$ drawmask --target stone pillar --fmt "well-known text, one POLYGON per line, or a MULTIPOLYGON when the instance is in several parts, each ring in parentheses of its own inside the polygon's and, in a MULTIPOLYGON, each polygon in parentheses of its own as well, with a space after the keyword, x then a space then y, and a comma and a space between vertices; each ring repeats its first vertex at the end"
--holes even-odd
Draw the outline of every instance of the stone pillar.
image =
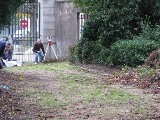
MULTIPOLYGON (((71 1, 69 0, 39 0, 40 4, 40 33, 42 41, 46 49, 48 41, 47 38, 48 35, 50 35, 52 39, 51 40, 57 44, 52 45, 59 59, 67 59, 69 56, 69 47, 76 44, 78 39, 78 27, 79 29, 78 22, 78 18, 77 16, 79 12, 79 9, 75 8, 71 1)), ((46 60, 55 59, 56 58, 54 52, 50 49, 49 48, 46 58, 46 60)))
MULTIPOLYGON (((55 34, 55 25, 54 20, 55 22, 54 9, 54 0, 39 0, 40 4, 40 33, 42 42, 44 45, 45 49, 46 49, 48 41, 47 38, 48 35, 50 35, 52 39, 52 42, 54 42, 55 34)), ((54 59, 54 54, 50 48, 49 48, 47 52, 46 60, 54 59)))
POLYGON ((55 0, 55 38, 57 41, 58 54, 61 60, 62 59, 68 59, 69 57, 69 47, 76 44, 78 39, 78 15, 79 9, 75 8, 71 1, 67 0, 55 0))

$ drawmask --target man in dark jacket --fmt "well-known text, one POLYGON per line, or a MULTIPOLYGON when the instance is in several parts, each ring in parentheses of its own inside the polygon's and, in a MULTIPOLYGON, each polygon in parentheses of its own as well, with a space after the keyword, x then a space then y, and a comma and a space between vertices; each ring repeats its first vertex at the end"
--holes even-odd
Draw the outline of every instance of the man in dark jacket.
POLYGON ((8 59, 8 58, 10 55, 9 56, 10 52, 10 48, 11 44, 4 41, 1 41, 0 39, 0 69, 2 69, 4 65, 2 59, 8 59))
POLYGON ((45 52, 44 49, 43 44, 42 44, 40 39, 37 39, 37 40, 34 45, 33 47, 33 51, 35 54, 35 63, 36 65, 39 61, 42 62, 44 57, 45 52), (38 62, 38 58, 40 55, 40 59, 38 62))

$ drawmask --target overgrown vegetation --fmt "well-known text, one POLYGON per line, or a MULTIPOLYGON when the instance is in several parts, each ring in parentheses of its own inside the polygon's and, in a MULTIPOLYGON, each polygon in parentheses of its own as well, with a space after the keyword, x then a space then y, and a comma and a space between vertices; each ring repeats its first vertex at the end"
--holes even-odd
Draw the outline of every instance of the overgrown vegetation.
POLYGON ((158 89, 160 84, 155 78, 159 77, 154 75, 158 72, 153 69, 148 68, 144 67, 138 69, 134 68, 134 71, 130 68, 126 66, 122 71, 116 71, 116 73, 109 74, 108 68, 98 70, 98 65, 94 65, 88 69, 88 66, 73 66, 66 62, 57 62, 55 63, 46 64, 30 65, 25 65, 18 67, 5 68, 3 69, 9 72, 0 71, 0 85, 4 85, 8 86, 9 90, 14 90, 8 92, 4 91, 5 89, 1 87, 0 90, 1 97, 0 101, 1 115, 0 113, 1 118, 8 118, 12 117, 18 120, 22 118, 25 119, 50 119, 67 119, 95 119, 93 118, 100 119, 122 119, 126 120, 131 119, 153 119, 158 120, 159 116, 160 110, 158 106, 159 100, 159 96, 157 95, 147 94, 149 91, 159 93, 158 89), (139 90, 132 87, 117 85, 117 83, 128 85, 137 86, 141 88, 148 88, 144 94, 139 90), (90 69, 95 71, 94 73, 90 72, 86 72, 90 69), (107 73, 107 75, 102 75, 102 73, 107 73), (24 77, 21 81, 20 76, 24 77))
POLYGON ((93 63, 115 65, 123 65, 134 66, 143 64, 150 52, 157 49, 159 47, 159 43, 160 27, 158 26, 160 14, 159 13, 160 4, 158 1, 154 1, 146 0, 148 1, 140 0, 132 0, 134 1, 122 0, 99 0, 90 1, 80 0, 73 0, 74 3, 81 8, 81 10, 90 15, 89 20, 85 23, 82 37, 79 42, 72 50, 71 57, 70 61, 75 62, 89 63, 93 63))
POLYGON ((120 65, 135 66, 141 64, 143 64, 145 60, 151 51, 152 51, 158 48, 158 46, 156 42, 152 41, 143 40, 139 40, 135 39, 136 40, 119 41, 112 45, 110 50, 111 52, 110 51, 110 56, 108 58, 109 64, 114 65, 120 65))

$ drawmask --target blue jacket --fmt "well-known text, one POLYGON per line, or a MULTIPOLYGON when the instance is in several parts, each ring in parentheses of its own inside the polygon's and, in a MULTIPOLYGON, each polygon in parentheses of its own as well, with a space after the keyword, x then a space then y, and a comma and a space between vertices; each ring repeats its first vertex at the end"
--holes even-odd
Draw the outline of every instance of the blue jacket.
POLYGON ((3 56, 4 53, 5 47, 6 42, 5 41, 1 41, 0 39, 0 57, 4 57, 3 56))

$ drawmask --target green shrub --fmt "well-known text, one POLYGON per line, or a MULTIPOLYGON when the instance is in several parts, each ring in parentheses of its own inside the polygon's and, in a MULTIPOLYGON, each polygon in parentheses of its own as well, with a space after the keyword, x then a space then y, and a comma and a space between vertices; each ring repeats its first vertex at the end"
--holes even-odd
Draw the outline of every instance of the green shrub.
POLYGON ((121 65, 134 66, 143 64, 145 60, 151 51, 156 50, 159 46, 157 42, 153 41, 146 40, 144 39, 142 40, 136 39, 132 40, 122 40, 118 41, 111 46, 110 52, 110 56, 108 58, 109 63, 112 65, 121 65))
MULTIPOLYGON (((115 16, 110 18, 107 17, 109 16, 103 15, 99 17, 93 18, 92 15, 88 21, 87 20, 83 28, 83 33, 81 41, 100 41, 102 46, 108 48, 115 42, 120 39, 123 39, 132 38, 132 33, 131 33, 128 21, 129 17, 127 20, 116 21, 118 20, 113 20, 115 16)), ((121 19, 123 18, 122 16, 121 19)))
POLYGON ((139 36, 135 36, 135 39, 143 40, 144 39, 153 41, 158 42, 160 41, 160 26, 158 25, 157 25, 153 27, 150 22, 149 22, 143 21, 145 22, 141 22, 141 27, 142 31, 139 36))
POLYGON ((76 45, 73 45, 69 46, 69 51, 70 55, 69 56, 69 62, 74 63, 76 62, 76 52, 75 54, 76 50, 76 45))
POLYGON ((83 37, 79 43, 78 45, 77 43, 76 51, 77 61, 83 63, 101 63, 99 64, 105 63, 105 65, 107 60, 109 53, 108 55, 109 51, 110 50, 106 49, 103 45, 102 47, 101 41, 85 41, 83 37))
POLYGON ((113 33, 114 29, 111 30, 109 26, 105 28, 104 27, 104 23, 106 23, 102 20, 97 18, 95 21, 95 19, 91 19, 85 24, 84 28, 84 32, 76 47, 75 46, 74 51, 75 52, 71 51, 73 55, 70 59, 70 61, 74 61, 84 63, 108 64, 113 65, 123 65, 134 66, 138 65, 143 64, 145 60, 152 51, 157 49, 159 46, 160 42, 160 27, 158 26, 154 26, 154 27, 148 22, 142 22, 141 25, 141 31, 143 32, 138 35, 140 36, 134 36, 132 40, 124 40, 126 39, 128 35, 123 30, 118 30, 117 32, 123 33, 121 32, 123 31, 125 33, 120 35, 118 33, 114 32, 113 33), (126 36, 123 35, 125 34, 126 36), (122 38, 123 40, 120 39, 122 38))
POLYGON ((115 43, 111 46, 110 52, 110 56, 108 58, 109 63, 112 65, 123 65, 134 66, 143 64, 146 59, 150 53, 154 50, 158 49, 160 44, 160 26, 158 26, 158 25, 153 28, 149 22, 145 22, 145 21, 141 23, 142 32, 139 36, 135 36, 132 40, 120 40, 115 43))

